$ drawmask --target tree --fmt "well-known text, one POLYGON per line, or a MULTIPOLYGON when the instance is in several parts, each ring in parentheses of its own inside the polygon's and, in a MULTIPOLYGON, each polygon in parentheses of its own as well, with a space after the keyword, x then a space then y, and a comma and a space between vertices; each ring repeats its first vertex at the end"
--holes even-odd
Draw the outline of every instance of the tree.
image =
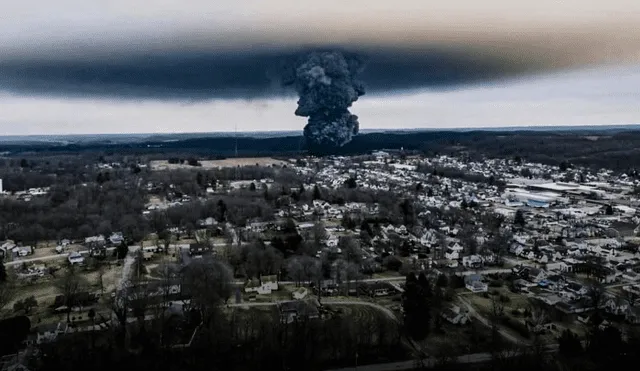
POLYGON ((526 223, 526 222, 523 211, 520 209, 518 209, 515 214, 514 220, 514 224, 520 226, 520 227, 524 227, 526 223))
POLYGON ((186 291, 191 295, 193 303, 199 312, 204 323, 207 324, 212 320, 218 306, 224 302, 226 303, 232 294, 233 286, 233 277, 231 269, 228 265, 219 260, 210 258, 194 260, 186 267, 183 278, 186 291))
POLYGON ((344 258, 347 262, 354 263, 360 263, 362 259, 362 253, 359 245, 357 240, 350 236, 341 236, 338 242, 338 246, 341 250, 344 258))
POLYGON ((227 216, 227 206, 225 202, 221 199, 220 199, 217 204, 217 218, 216 218, 219 223, 221 223, 225 221, 227 216))
POLYGON ((116 247, 117 258, 120 260, 124 259, 127 255, 129 251, 127 243, 124 241, 123 240, 117 248, 116 247))
POLYGON ((613 215, 614 213, 613 207, 609 204, 606 206, 605 213, 607 215, 613 215))
POLYGON ((305 277, 304 270, 300 257, 294 257, 288 260, 286 271, 287 270, 289 278, 295 282, 296 286, 300 286, 305 277))
POLYGON ((492 295, 491 298, 490 316, 491 332, 491 349, 493 353, 498 352, 501 348, 501 337, 499 331, 499 324, 504 315, 504 309, 505 305, 503 301, 499 299, 499 295, 492 295))
POLYGON ((568 162, 564 161, 562 161, 559 166, 560 171, 565 172, 569 167, 570 166, 568 162))
POLYGON ((314 187, 313 192, 312 199, 315 200, 322 199, 322 195, 319 186, 316 184, 314 187))
POLYGON ((4 260, 2 259, 0 259, 0 284, 7 282, 8 276, 5 265, 4 264, 4 260))
POLYGON ((408 226, 412 226, 415 221, 415 209, 413 203, 410 199, 406 198, 401 202, 399 206, 402 214, 403 220, 404 225, 408 226))
POLYGON ((568 329, 565 329, 562 333, 558 340, 558 350, 561 355, 568 358, 572 358, 582 355, 583 349, 580 340, 577 335, 568 329))
POLYGON ((622 293, 624 301, 626 302, 629 307, 634 307, 636 304, 638 300, 638 296, 635 292, 628 290, 623 290, 622 293))
POLYGON ((63 295, 67 313, 67 322, 70 322, 70 314, 73 308, 77 303, 77 297, 87 286, 85 279, 75 269, 74 265, 69 265, 65 273, 57 280, 56 285, 59 292, 63 295))
POLYGON ((105 291, 104 283, 104 279, 105 269, 103 265, 101 263, 98 267, 97 274, 97 278, 96 278, 98 286, 100 289, 101 295, 104 295, 104 289, 105 291))
POLYGON ((353 189, 357 188, 357 182, 355 178, 356 177, 350 177, 344 182, 344 186, 349 189, 353 189))
POLYGON ((519 156, 517 154, 514 158, 514 161, 516 165, 521 165, 522 163, 522 158, 519 156))
POLYGON ((461 203, 460 207, 464 210, 468 209, 469 206, 466 200, 467 199, 463 199, 461 203))
POLYGON ((417 279, 413 272, 407 275, 403 297, 404 321, 405 328, 411 337, 417 340, 422 340, 428 336, 431 318, 431 312, 430 300, 432 295, 431 286, 423 272, 417 279))
POLYGON ((437 278, 436 285, 436 286, 440 288, 444 288, 448 286, 448 279, 446 275, 444 274, 439 274, 437 278))
POLYGON ((38 306, 38 303, 34 296, 30 296, 22 300, 16 301, 14 304, 14 311, 17 312, 22 310, 26 313, 24 314, 28 314, 30 313, 32 308, 38 306))

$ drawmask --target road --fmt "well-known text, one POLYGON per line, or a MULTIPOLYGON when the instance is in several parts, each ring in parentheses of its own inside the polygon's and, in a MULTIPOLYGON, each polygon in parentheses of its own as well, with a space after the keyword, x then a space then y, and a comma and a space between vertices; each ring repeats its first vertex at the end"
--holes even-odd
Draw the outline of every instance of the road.
MULTIPOLYGON (((408 370, 412 370, 421 367, 432 368, 437 366, 438 360, 435 358, 427 358, 422 361, 421 364, 416 360, 405 361, 389 363, 366 365, 355 367, 350 367, 346 368, 329 370, 330 371, 385 371, 408 370)), ((452 359, 452 363, 465 364, 484 363, 492 360, 492 355, 489 353, 475 353, 458 356, 452 359)), ((552 344, 547 346, 546 353, 551 353, 557 351, 557 344, 552 344)), ((518 356, 517 351, 509 354, 503 355, 509 358, 518 356)))
MULTIPOLYGON (((25 259, 17 258, 13 261, 5 263, 5 266, 11 266, 20 265, 24 263, 32 263, 42 261, 62 259, 66 259, 69 256, 70 252, 64 253, 48 255, 35 258, 29 258, 25 259)), ((83 255, 88 255, 90 250, 81 250, 77 252, 83 255)), ((107 248, 108 253, 112 251, 117 247, 111 247, 107 248)))
POLYGON ((135 253, 141 248, 138 246, 129 246, 128 251, 123 264, 122 277, 118 285, 118 291, 123 289, 129 284, 131 276, 131 268, 135 260, 135 253))

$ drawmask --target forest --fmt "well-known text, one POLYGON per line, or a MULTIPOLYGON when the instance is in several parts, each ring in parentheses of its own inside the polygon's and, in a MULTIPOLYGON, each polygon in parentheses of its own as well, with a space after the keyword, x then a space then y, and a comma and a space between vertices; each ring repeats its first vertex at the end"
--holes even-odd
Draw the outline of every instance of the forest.
MULTIPOLYGON (((500 157, 512 158, 516 156, 529 161, 555 165, 566 162, 598 169, 603 167, 623 171, 630 170, 629 165, 640 161, 640 131, 589 128, 579 128, 574 130, 550 131, 537 130, 501 131, 474 130, 466 131, 424 131, 367 133, 356 136, 353 141, 331 153, 317 153, 321 155, 354 155, 382 149, 416 151, 427 155, 467 153, 471 157, 500 157)), ((196 156, 204 158, 210 158, 262 156, 291 156, 308 154, 303 138, 299 136, 267 137, 254 137, 242 136, 237 138, 231 137, 212 137, 177 139, 173 141, 151 139, 139 142, 122 143, 86 142, 71 144, 31 143, 6 142, 0 144, 0 151, 15 159, 25 155, 53 156, 85 153, 98 154, 144 155, 150 158, 161 159, 196 156)))

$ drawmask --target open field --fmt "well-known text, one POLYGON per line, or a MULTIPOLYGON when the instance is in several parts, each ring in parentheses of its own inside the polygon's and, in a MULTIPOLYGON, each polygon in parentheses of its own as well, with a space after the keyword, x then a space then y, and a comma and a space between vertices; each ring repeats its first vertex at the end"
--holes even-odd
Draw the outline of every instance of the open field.
POLYGON ((261 166, 265 167, 274 165, 279 166, 286 165, 287 162, 267 157, 258 157, 254 158, 231 158, 220 160, 200 160, 201 166, 195 167, 189 165, 185 162, 184 164, 169 164, 168 160, 163 160, 151 161, 150 165, 151 169, 157 171, 164 170, 187 169, 210 169, 243 166, 261 166))
MULTIPOLYGON (((55 323, 59 321, 66 321, 66 313, 54 313, 50 308, 56 297, 62 293, 58 286, 67 264, 65 260, 60 261, 48 261, 35 264, 58 268, 54 276, 47 274, 34 280, 15 278, 17 286, 11 301, 4 308, 3 315, 19 314, 24 312, 13 312, 13 304, 32 296, 36 299, 37 305, 27 314, 34 324, 55 323)), ((104 264, 102 280, 105 294, 103 299, 107 300, 109 293, 113 291, 122 275, 122 267, 114 264, 104 264)), ((82 291, 100 293, 99 277, 98 270, 88 270, 78 267, 77 272, 82 278, 82 291)), ((109 311, 103 300, 92 306, 96 311, 100 313, 109 311)), ((80 312, 73 312, 72 317, 84 320, 90 307, 86 307, 80 312)), ((33 263, 26 263, 27 267, 33 263)))

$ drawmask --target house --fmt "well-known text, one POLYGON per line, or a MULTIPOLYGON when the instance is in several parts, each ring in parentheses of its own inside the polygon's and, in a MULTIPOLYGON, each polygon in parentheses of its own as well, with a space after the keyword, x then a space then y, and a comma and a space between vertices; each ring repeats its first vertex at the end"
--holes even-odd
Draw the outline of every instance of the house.
POLYGON ((54 341, 57 337, 66 333, 68 329, 67 324, 63 322, 59 322, 56 324, 50 324, 39 326, 36 330, 36 343, 39 344, 48 343, 54 341))
POLYGON ((548 284, 548 288, 552 290, 559 290, 563 288, 566 284, 566 279, 564 276, 557 274, 553 275, 549 275, 545 280, 548 284))
POLYGON ((441 314, 442 318, 443 318, 448 322, 455 325, 465 325, 469 320, 468 310, 463 310, 459 307, 455 305, 451 307, 444 310, 441 314))
POLYGON ((282 302, 278 304, 278 309, 280 313, 280 318, 283 323, 290 323, 300 319, 315 319, 319 318, 318 303, 314 302, 299 300, 290 301, 282 302))
POLYGON ((484 260, 481 255, 471 255, 469 256, 465 256, 462 258, 462 262, 463 266, 470 268, 481 268, 484 260))
POLYGON ((109 241, 114 245, 118 245, 120 244, 124 241, 124 237, 122 233, 120 232, 115 232, 109 237, 109 241))
POLYGON ((629 305, 622 300, 618 298, 612 297, 608 297, 605 301, 603 305, 604 309, 609 313, 615 315, 625 315, 629 309, 629 305))
POLYGON ((104 236, 100 235, 96 236, 93 236, 85 238, 85 244, 102 245, 104 245, 106 242, 104 236))
POLYGON ((636 281, 640 279, 640 275, 632 271, 627 271, 623 273, 622 272, 622 277, 624 280, 631 281, 636 281))
POLYGON ((517 273, 519 276, 531 282, 538 283, 546 278, 546 272, 543 270, 535 267, 523 266, 525 267, 520 267, 517 273))
POLYGON ((613 269, 603 266, 600 267, 594 272, 593 273, 593 277, 599 282, 605 284, 611 283, 615 281, 616 277, 615 271, 613 269))
POLYGON ((465 276, 464 280, 466 288, 472 292, 477 293, 484 292, 488 292, 488 285, 482 281, 482 276, 477 274, 473 274, 471 275, 465 276))
POLYGON ((189 245, 189 255, 192 256, 201 256, 212 252, 213 251, 213 247, 212 246, 208 246, 203 244, 194 243, 189 245))
POLYGON ((248 282, 245 288, 245 292, 249 293, 254 292, 258 294, 263 295, 271 294, 272 291, 277 291, 278 287, 277 276, 273 275, 269 276, 264 276, 259 280, 252 280, 248 282))
POLYGON ((308 289, 303 287, 299 287, 299 288, 292 292, 292 298, 295 300, 301 300, 305 298, 308 294, 308 289))
POLYGON ((509 251, 509 252, 517 256, 522 256, 523 252, 527 249, 526 248, 523 244, 518 243, 514 243, 510 246, 509 251))
POLYGON ((68 260, 71 265, 80 265, 84 264, 84 258, 81 254, 77 252, 73 252, 68 256, 68 260))
POLYGON ((585 286, 579 284, 575 282, 568 282, 565 288, 567 291, 572 292, 578 295, 578 296, 582 296, 586 295, 589 291, 589 289, 585 286))
POLYGON ((625 320, 634 325, 640 324, 640 307, 630 306, 627 310, 625 314, 625 320))
POLYGON ((11 252, 12 252, 16 245, 13 241, 5 241, 0 247, 0 257, 4 258, 5 257, 11 252))
POLYGON ((365 286, 365 291, 372 297, 389 296, 392 292, 392 288, 388 283, 384 282, 375 282, 365 286))

